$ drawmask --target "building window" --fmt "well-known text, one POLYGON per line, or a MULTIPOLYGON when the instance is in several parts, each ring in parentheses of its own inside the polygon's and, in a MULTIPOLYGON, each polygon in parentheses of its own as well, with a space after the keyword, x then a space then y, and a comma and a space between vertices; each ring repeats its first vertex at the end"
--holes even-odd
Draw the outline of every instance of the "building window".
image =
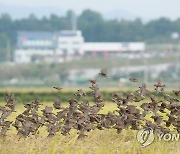
POLYGON ((68 44, 68 42, 60 42, 60 44, 68 44))
POLYGON ((121 45, 125 48, 128 48, 129 46, 129 44, 128 43, 124 43, 121 45))
POLYGON ((81 44, 78 42, 72 42, 72 44, 81 44))

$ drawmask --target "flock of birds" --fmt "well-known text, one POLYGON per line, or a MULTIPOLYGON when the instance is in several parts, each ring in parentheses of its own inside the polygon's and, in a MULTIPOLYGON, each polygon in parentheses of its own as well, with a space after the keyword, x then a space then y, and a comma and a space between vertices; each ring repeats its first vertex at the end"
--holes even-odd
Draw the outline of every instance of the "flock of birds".
MULTIPOLYGON (((78 139, 81 139, 87 136, 87 132, 89 132, 95 129, 103 130, 106 129, 116 129, 117 133, 121 133, 122 130, 127 129, 138 130, 143 128, 150 127, 156 132, 169 133, 172 129, 175 131, 180 132, 180 100, 178 99, 180 95, 180 90, 173 91, 175 96, 173 97, 165 93, 164 90, 165 85, 159 80, 158 83, 154 84, 155 88, 155 94, 147 90, 145 82, 135 91, 136 92, 123 94, 121 93, 114 93, 110 101, 114 102, 117 106, 116 110, 110 112, 110 111, 106 114, 101 114, 100 112, 103 108, 105 104, 97 82, 96 80, 88 80, 91 84, 90 88, 92 92, 94 99, 93 104, 85 100, 86 94, 82 89, 77 90, 75 94, 74 98, 68 100, 70 106, 66 107, 62 107, 62 103, 60 99, 58 99, 53 103, 53 107, 47 106, 41 111, 41 105, 44 105, 38 100, 33 101, 35 102, 25 104, 24 108, 25 108, 24 112, 23 112, 17 116, 14 122, 6 119, 15 111, 16 100, 15 102, 15 96, 12 94, 5 94, 6 105, 4 107, 0 106, 0 138, 6 136, 7 132, 11 127, 15 127, 17 131, 17 135, 21 137, 26 137, 38 134, 41 127, 46 127, 48 133, 48 137, 53 137, 59 132, 63 135, 68 135, 72 129, 76 129, 78 133, 78 139), (135 104, 139 102, 140 105, 135 104)), ((98 74, 103 77, 108 77, 107 70, 100 70, 102 71, 98 74)), ((128 79, 132 82, 137 82, 139 81, 135 78, 128 79)), ((57 90, 62 90, 62 87, 52 87, 57 90)))

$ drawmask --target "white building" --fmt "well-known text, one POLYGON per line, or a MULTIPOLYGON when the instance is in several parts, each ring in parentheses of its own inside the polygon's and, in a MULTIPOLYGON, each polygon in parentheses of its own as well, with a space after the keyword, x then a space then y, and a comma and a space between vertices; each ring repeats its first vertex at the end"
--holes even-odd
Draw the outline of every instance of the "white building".
POLYGON ((94 56, 100 55, 107 56, 111 54, 111 55, 115 55, 119 54, 122 55, 124 53, 134 53, 141 52, 145 50, 145 43, 141 42, 131 42, 127 43, 117 42, 112 42, 110 43, 106 42, 94 43, 96 42, 92 42, 90 43, 84 43, 83 49, 85 54, 88 54, 94 56))
POLYGON ((57 48, 56 50, 60 52, 65 56, 66 60, 71 60, 77 56, 81 56, 83 55, 83 51, 84 37, 83 39, 81 31, 62 31, 60 34, 59 38, 58 36, 57 48))
POLYGON ((105 56, 107 56, 111 54, 116 54, 114 55, 130 52, 137 53, 135 52, 140 52, 145 50, 145 44, 142 42, 123 43, 119 42, 114 42, 110 43, 106 42, 102 42, 98 43, 94 42, 89 42, 85 43, 81 31, 74 31, 70 30, 72 31, 49 32, 19 32, 18 34, 17 43, 17 47, 14 53, 14 61, 17 63, 46 62, 49 63, 55 62, 58 63, 62 62, 66 60, 67 61, 77 58, 81 57, 84 55, 89 55, 94 57, 98 55, 105 56))
POLYGON ((55 33, 47 32, 19 32, 18 34, 17 47, 14 54, 14 61, 17 63, 21 63, 42 62, 49 62, 47 63, 56 62, 62 62, 65 60, 70 60, 78 56, 83 54, 83 50, 82 48, 84 43, 84 39, 82 36, 81 31, 63 31, 59 32, 53 32, 55 33))

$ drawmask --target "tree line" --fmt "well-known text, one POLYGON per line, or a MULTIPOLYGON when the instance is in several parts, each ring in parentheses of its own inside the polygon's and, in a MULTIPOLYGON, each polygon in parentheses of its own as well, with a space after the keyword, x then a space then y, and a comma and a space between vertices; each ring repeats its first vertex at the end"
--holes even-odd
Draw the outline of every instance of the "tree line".
MULTIPOLYGON (((77 21, 78 29, 82 31, 84 38, 85 36, 85 41, 98 42, 109 42, 144 41, 150 43, 157 43, 172 42, 171 34, 174 32, 180 32, 180 18, 176 20, 172 21, 167 18, 161 18, 150 21, 146 23, 142 22, 142 20, 138 18, 131 21, 127 20, 109 19, 111 20, 104 19, 100 13, 90 10, 85 10, 77 17, 77 21)), ((1 14, 0 17, 0 62, 7 58, 7 48, 11 47, 11 51, 15 47, 17 34, 18 31, 54 31, 67 30, 71 29, 73 11, 67 11, 66 16, 60 16, 52 14, 48 17, 37 18, 35 15, 31 14, 29 17, 20 19, 12 19, 10 15, 6 14, 1 14)))

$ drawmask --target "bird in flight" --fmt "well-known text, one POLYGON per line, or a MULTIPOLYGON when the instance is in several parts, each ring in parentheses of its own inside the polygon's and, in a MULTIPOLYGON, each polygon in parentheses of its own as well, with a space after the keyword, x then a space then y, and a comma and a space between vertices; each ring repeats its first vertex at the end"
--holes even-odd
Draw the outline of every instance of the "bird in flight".
POLYGON ((138 79, 134 78, 130 78, 128 79, 132 82, 138 82, 138 79))
POLYGON ((62 90, 63 88, 55 86, 52 87, 57 90, 62 90))
POLYGON ((107 77, 107 70, 106 69, 102 69, 100 73, 98 74, 103 77, 107 77))

